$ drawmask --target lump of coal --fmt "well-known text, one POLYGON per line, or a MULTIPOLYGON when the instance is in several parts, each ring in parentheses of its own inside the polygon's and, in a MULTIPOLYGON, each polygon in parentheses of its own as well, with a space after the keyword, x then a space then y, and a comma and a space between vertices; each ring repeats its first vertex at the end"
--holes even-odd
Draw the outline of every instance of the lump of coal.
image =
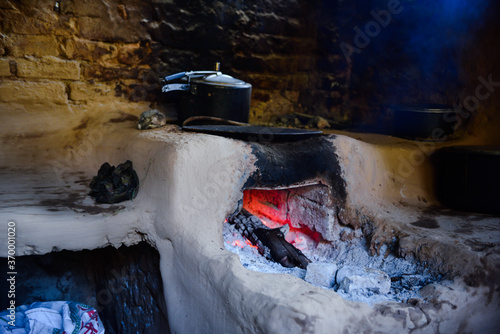
POLYGON ((116 167, 112 166, 106 161, 99 169, 97 176, 94 176, 90 184, 91 192, 90 190, 89 195, 95 198, 96 203, 116 203, 135 198, 139 188, 139 180, 137 174, 134 169, 131 161, 127 160, 126 162, 121 164, 116 167))
POLYGON ((162 113, 157 110, 153 109, 141 113, 138 124, 138 129, 143 130, 157 128, 162 127, 166 125, 166 116, 162 113))

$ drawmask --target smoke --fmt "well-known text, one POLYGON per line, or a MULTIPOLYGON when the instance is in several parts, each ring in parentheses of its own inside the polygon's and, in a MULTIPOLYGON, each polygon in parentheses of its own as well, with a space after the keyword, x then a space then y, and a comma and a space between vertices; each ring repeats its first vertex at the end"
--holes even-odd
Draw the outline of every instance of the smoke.
MULTIPOLYGON (((401 12, 393 16, 390 24, 382 30, 380 34, 372 39, 369 47, 353 57, 353 84, 361 90, 372 89, 373 102, 384 103, 440 103, 453 104, 458 102, 460 92, 464 87, 462 57, 473 44, 475 31, 484 24, 483 18, 491 0, 400 0, 401 12), (372 88, 367 87, 367 83, 372 83, 372 88)), ((378 11, 387 8, 389 2, 397 0, 372 0, 370 9, 362 9, 378 11)))
POLYGON ((458 72, 460 54, 469 42, 471 29, 481 23, 480 18, 486 6, 488 0, 467 1, 463 0, 431 0, 421 1, 418 5, 408 6, 408 11, 402 13, 401 20, 410 23, 407 33, 408 39, 404 49, 409 56, 420 69, 424 75, 433 75, 444 74, 449 75, 458 72))

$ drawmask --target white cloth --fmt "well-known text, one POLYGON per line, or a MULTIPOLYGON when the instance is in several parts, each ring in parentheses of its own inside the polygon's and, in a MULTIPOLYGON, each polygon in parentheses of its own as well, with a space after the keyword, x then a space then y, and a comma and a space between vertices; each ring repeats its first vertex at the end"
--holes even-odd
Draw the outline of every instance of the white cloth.
POLYGON ((0 334, 68 334, 72 333, 83 334, 104 334, 105 330, 96 310, 86 305, 74 302, 60 301, 52 302, 37 302, 30 305, 23 305, 16 308, 15 313, 15 323, 12 327, 12 314, 7 310, 0 313, 0 334))

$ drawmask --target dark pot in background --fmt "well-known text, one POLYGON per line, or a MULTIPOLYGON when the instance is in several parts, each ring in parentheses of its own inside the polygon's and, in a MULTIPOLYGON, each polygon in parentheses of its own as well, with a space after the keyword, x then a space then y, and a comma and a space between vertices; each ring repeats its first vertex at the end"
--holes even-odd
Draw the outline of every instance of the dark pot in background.
POLYGON ((457 122, 457 113, 452 106, 435 104, 415 104, 413 105, 393 105, 387 107, 389 115, 392 119, 392 134, 397 137, 414 140, 421 140, 444 141, 454 133, 457 122))
POLYGON ((247 123, 249 118, 250 103, 252 86, 248 83, 217 71, 195 71, 191 72, 182 72, 165 77, 166 85, 162 88, 162 92, 183 91, 179 93, 178 111, 178 124, 182 125, 185 120, 191 117, 198 116, 210 116, 240 122, 247 123))
POLYGON ((500 147, 486 146, 450 146, 438 150, 432 157, 435 168, 436 176, 435 178, 437 195, 438 199, 445 205, 458 210, 486 213, 500 215, 500 198, 499 194, 500 184, 500 147))

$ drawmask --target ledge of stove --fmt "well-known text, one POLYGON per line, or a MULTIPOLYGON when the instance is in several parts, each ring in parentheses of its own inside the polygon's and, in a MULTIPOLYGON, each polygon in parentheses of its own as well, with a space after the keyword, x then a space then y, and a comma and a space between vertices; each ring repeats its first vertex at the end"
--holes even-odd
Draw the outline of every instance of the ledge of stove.
POLYGON ((242 267, 237 256, 223 249, 222 224, 225 217, 236 209, 242 197, 242 189, 256 170, 259 158, 249 143, 208 135, 178 132, 174 126, 141 132, 125 125, 107 134, 84 160, 52 159, 65 154, 51 147, 50 159, 30 163, 30 159, 4 160, 8 168, 2 171, 2 198, 9 200, 0 209, 2 225, 14 220, 18 229, 16 242, 18 255, 42 254, 61 249, 76 250, 135 244, 145 239, 158 249, 169 318, 173 332, 198 331, 202 328, 214 332, 272 332, 279 331, 327 333, 334 331, 357 331, 408 332, 417 329, 422 332, 470 330, 487 332, 498 326, 499 296, 498 266, 500 255, 500 229, 498 217, 434 210, 436 203, 425 177, 429 166, 424 161, 408 176, 398 175, 399 157, 411 154, 414 147, 392 146, 368 143, 340 135, 321 139, 334 146, 340 172, 345 182, 345 223, 370 234, 373 252, 395 235, 398 239, 402 256, 412 256, 458 279, 427 287, 422 298, 409 304, 381 303, 372 308, 365 304, 346 301, 334 292, 318 288, 288 275, 270 275, 249 271, 242 267), (115 165, 128 159, 132 160, 141 180, 141 187, 137 199, 115 206, 95 206, 86 196, 85 182, 91 178, 105 160, 115 165))

